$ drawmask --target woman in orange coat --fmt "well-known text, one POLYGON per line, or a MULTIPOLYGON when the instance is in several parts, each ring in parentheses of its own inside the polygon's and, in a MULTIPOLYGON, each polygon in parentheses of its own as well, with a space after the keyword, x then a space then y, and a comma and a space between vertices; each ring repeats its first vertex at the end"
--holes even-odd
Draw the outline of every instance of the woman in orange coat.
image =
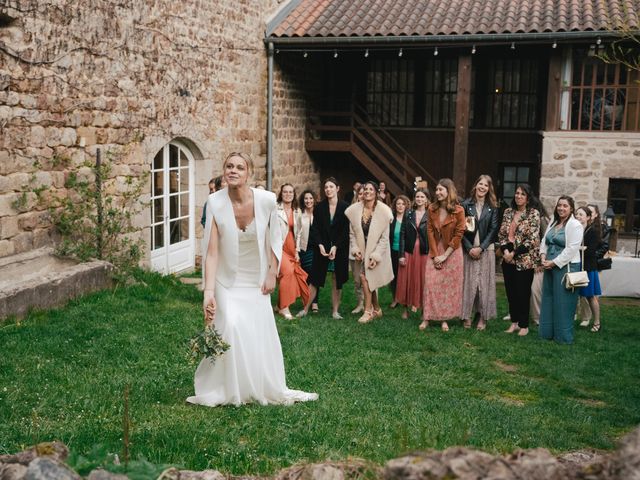
POLYGON ((429 258, 426 266, 423 311, 423 320, 419 329, 425 329, 431 320, 442 321, 441 327, 444 332, 450 330, 446 320, 461 316, 463 288, 463 257, 461 242, 465 229, 465 220, 464 209, 459 203, 456 189, 452 180, 445 178, 438 182, 435 192, 435 200, 428 208, 427 232, 429 247, 429 258))

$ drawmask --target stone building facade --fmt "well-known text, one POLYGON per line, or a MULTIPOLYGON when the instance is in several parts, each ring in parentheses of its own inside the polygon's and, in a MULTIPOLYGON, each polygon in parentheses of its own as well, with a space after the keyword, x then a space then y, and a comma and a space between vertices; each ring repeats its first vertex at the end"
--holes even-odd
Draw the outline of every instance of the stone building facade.
MULTIPOLYGON (((541 199, 550 213, 559 195, 571 195, 578 205, 593 203, 597 204, 601 212, 605 212, 609 204, 609 184, 612 179, 631 179, 640 180, 640 133, 630 132, 576 132, 561 131, 557 132, 544 132, 540 187, 541 199)), ((635 248, 635 239, 628 236, 619 236, 616 249, 621 253, 633 253, 635 248)))
MULTIPOLYGON (((0 241, 0 258, 55 243, 56 238, 45 206, 37 203, 34 188, 63 195, 68 169, 94 161, 98 147, 113 162, 113 176, 106 184, 107 191, 118 194, 126 176, 152 172, 144 202, 154 195, 169 195, 175 184, 163 183, 170 188, 154 190, 154 185, 179 179, 180 210, 185 216, 180 240, 188 239, 187 262, 181 261, 178 270, 195 262, 202 232, 198 221, 207 195, 207 181, 220 172, 223 158, 230 151, 250 152, 256 163, 256 183, 265 183, 267 103, 267 55, 263 41, 266 22, 284 0, 159 1, 113 2, 106 0, 10 0, 0 7, 0 241), (174 150, 180 153, 180 170, 173 170, 173 157, 163 167, 163 153, 171 143, 177 148, 166 154, 165 163, 174 150)), ((275 81, 273 166, 274 186, 289 180, 299 186, 318 186, 318 172, 303 148, 305 105, 288 83, 287 74, 276 70, 275 81)), ((162 241, 152 240, 152 207, 156 205, 155 222, 174 213, 158 199, 135 220, 149 251, 145 262, 164 272, 177 269, 157 247, 162 241)), ((162 225, 156 225, 159 239, 162 234, 162 225)))

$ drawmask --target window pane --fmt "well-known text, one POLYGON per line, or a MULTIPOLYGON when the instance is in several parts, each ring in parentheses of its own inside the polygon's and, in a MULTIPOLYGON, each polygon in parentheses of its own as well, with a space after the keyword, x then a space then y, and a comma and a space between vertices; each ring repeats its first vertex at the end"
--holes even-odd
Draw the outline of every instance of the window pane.
POLYGON ((158 171, 153 173, 152 192, 152 196, 159 196, 163 194, 164 177, 164 173, 162 171, 158 171))
POLYGON ((161 224, 154 227, 153 228, 153 243, 154 249, 162 248, 164 245, 164 226, 165 225, 161 224))
POLYGON ((170 222, 170 244, 172 245, 178 243, 182 241, 188 240, 189 236, 189 219, 183 219, 181 220, 177 220, 170 222))
POLYGON ((173 195, 169 197, 169 213, 170 219, 174 219, 178 217, 179 217, 179 196, 177 195, 173 195))
POLYGON ((504 170, 504 181, 507 182, 515 182, 517 178, 516 175, 516 167, 505 167, 504 170))
POLYGON ((177 170, 173 170, 169 172, 169 193, 174 193, 178 192, 179 178, 179 171, 177 170))
POLYGON ((517 178, 518 183, 528 183, 529 181, 529 174, 530 168, 528 167, 518 167, 517 178))
POLYGON ((180 195, 180 216, 182 217, 189 216, 189 194, 184 194, 180 195))
POLYGON ((162 149, 155 155, 153 165, 153 169, 162 169, 163 167, 163 153, 164 149, 162 149))
POLYGON ((180 187, 180 192, 185 192, 189 190, 189 172, 188 168, 182 168, 178 170, 179 174, 180 187))
POLYGON ((507 197, 510 199, 514 196, 515 192, 515 188, 516 184, 514 183, 505 182, 504 187, 504 197, 507 198, 507 197))
POLYGON ((183 167, 188 167, 189 165, 188 157, 187 157, 186 153, 182 150, 180 150, 180 166, 183 167))
POLYGON ((178 163, 179 151, 178 147, 174 145, 170 145, 169 160, 169 167, 171 168, 178 167, 178 163))
POLYGON ((164 215, 163 206, 164 208, 164 200, 162 197, 153 200, 153 214, 152 221, 153 223, 162 222, 164 215))

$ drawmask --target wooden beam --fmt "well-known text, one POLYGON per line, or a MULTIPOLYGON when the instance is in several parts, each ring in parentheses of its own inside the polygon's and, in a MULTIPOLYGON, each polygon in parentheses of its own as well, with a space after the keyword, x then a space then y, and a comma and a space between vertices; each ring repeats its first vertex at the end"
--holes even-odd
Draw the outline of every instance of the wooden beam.
POLYGON ((559 49, 555 49, 549 60, 548 85, 546 101, 546 116, 544 130, 549 131, 556 131, 560 129, 560 102, 562 91, 562 57, 559 49))
POLYGON ((464 197, 466 194, 469 133, 469 125, 471 82, 472 64, 471 55, 460 55, 458 62, 458 77, 454 145, 453 172, 453 180, 459 192, 459 197, 464 197))

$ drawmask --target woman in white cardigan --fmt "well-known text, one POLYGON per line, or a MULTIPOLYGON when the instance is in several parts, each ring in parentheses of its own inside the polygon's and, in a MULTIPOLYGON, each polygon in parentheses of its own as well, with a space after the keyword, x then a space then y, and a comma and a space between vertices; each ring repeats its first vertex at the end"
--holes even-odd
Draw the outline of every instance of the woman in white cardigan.
POLYGON ((288 389, 286 385, 283 356, 269 295, 274 290, 282 252, 282 239, 276 207, 276 198, 273 193, 248 187, 248 181, 253 171, 253 162, 250 156, 240 153, 231 153, 223 163, 224 176, 228 186, 210 196, 207 207, 208 242, 204 266, 205 283, 203 303, 205 326, 213 325, 231 348, 214 363, 205 358, 200 363, 195 374, 195 395, 188 398, 187 402, 209 406, 254 402, 262 404, 290 404, 297 401, 316 400, 318 395, 288 389))
POLYGON ((364 314, 359 318, 359 323, 367 323, 376 317, 382 317, 382 312, 378 300, 377 289, 390 283, 393 278, 393 273, 389 240, 389 230, 393 215, 390 208, 377 198, 377 186, 373 181, 364 183, 363 201, 352 204, 345 212, 350 224, 350 252, 356 261, 361 263, 360 275, 364 297, 364 314))
POLYGON ((545 269, 543 283, 539 330, 539 337, 546 339, 552 339, 560 343, 568 344, 573 343, 573 322, 578 299, 578 289, 571 290, 565 288, 564 277, 570 267, 571 272, 580 270, 580 248, 583 237, 583 227, 574 216, 575 206, 573 198, 569 196, 561 196, 557 201, 554 211, 554 219, 547 228, 540 250, 542 267, 545 269))

